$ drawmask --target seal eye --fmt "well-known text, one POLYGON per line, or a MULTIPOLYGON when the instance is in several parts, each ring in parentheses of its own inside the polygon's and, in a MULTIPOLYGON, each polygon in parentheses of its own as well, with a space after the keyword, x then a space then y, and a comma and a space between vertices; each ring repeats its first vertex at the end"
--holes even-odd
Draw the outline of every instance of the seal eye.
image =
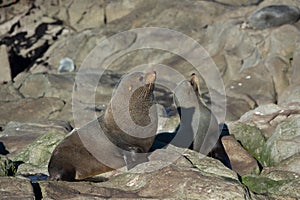
POLYGON ((139 80, 139 81, 143 81, 144 77, 140 77, 139 80))

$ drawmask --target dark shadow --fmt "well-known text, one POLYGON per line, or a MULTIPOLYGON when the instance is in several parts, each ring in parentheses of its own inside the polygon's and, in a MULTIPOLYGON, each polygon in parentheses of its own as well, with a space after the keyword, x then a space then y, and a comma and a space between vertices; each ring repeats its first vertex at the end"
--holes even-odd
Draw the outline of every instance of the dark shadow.
MULTIPOLYGON (((193 137, 193 131, 191 127, 191 123, 192 119, 195 109, 193 108, 180 108, 179 106, 178 111, 181 121, 175 131, 170 133, 166 132, 160 133, 156 135, 154 142, 150 150, 151 153, 157 149, 161 149, 166 148, 169 143, 177 147, 186 148, 193 150, 193 143, 192 145, 193 137)), ((211 151, 207 156, 214 158, 220 161, 227 167, 232 170, 231 164, 229 158, 221 141, 221 138, 224 136, 229 135, 229 130, 227 124, 219 124, 219 128, 221 131, 219 138, 215 145, 211 151)))
POLYGON ((74 182, 94 182, 95 183, 108 181, 109 179, 105 177, 97 176, 98 177, 94 177, 86 178, 82 180, 77 180, 74 182))
POLYGON ((7 150, 4 144, 2 144, 4 143, 0 141, 0 155, 5 155, 9 154, 9 150, 8 152, 7 150))
POLYGON ((232 169, 230 161, 228 156, 223 145, 221 140, 223 136, 229 135, 229 130, 227 125, 226 124, 222 124, 218 126, 221 131, 221 133, 217 142, 211 151, 208 155, 209 156, 216 159, 220 161, 227 167, 230 169, 232 169))
POLYGON ((33 183, 32 181, 31 183, 35 197, 36 200, 40 200, 43 199, 43 198, 40 186, 38 182, 33 183))
POLYGON ((167 144, 171 144, 177 147, 186 148, 191 148, 194 136, 193 130, 191 124, 192 118, 194 114, 195 110, 195 108, 190 108, 178 107, 178 111, 180 118, 180 124, 179 124, 174 132, 165 132, 157 134, 155 138, 154 142, 150 150, 152 152, 157 149, 159 149, 166 148, 167 144))
POLYGON ((36 200, 40 200, 43 199, 43 198, 40 186, 38 182, 38 181, 42 181, 47 180, 48 176, 44 174, 40 173, 41 174, 26 175, 22 175, 25 177, 30 179, 30 182, 32 186, 35 197, 36 200))

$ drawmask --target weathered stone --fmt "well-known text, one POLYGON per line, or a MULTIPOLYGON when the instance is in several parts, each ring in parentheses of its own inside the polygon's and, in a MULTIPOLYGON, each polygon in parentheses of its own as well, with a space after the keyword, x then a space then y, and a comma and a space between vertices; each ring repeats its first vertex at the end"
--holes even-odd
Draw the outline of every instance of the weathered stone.
POLYGON ((108 2, 105 8, 105 12, 106 22, 109 23, 117 19, 119 19, 129 14, 140 5, 138 5, 143 3, 141 1, 129 0, 123 1, 125 0, 118 0, 116 1, 112 1, 108 2))
MULTIPOLYGON (((62 15, 62 12, 58 15, 59 18, 62 17, 62 19, 68 19, 68 22, 71 27, 77 31, 83 31, 81 30, 97 27, 104 24, 104 1, 96 1, 90 0, 83 2, 79 0, 74 0, 76 1, 70 1, 66 4, 60 3, 56 6, 61 6, 65 7, 66 14, 65 12, 66 16, 62 15)), ((61 9, 61 11, 65 10, 61 9)))
POLYGON ((24 97, 29 98, 29 97, 33 98, 46 97, 56 97, 62 99, 62 100, 70 102, 72 98, 72 93, 74 82, 74 75, 70 74, 59 75, 53 74, 41 73, 39 74, 33 74, 27 77, 24 81, 19 88, 20 93, 22 93, 24 97))
MULTIPOLYGON (((242 199, 251 199, 250 195, 255 199, 255 195, 248 193, 246 189, 241 185, 236 177, 230 178, 226 175, 217 175, 213 172, 213 168, 207 168, 207 171, 198 168, 194 168, 193 165, 198 166, 198 164, 204 166, 208 164, 212 166, 217 164, 221 169, 222 163, 215 163, 213 159, 202 158, 207 161, 203 164, 197 152, 188 151, 189 156, 188 159, 179 155, 179 159, 183 161, 172 164, 162 165, 165 161, 163 159, 159 162, 153 160, 147 163, 140 164, 128 172, 122 172, 112 177, 108 181, 97 183, 78 182, 76 183, 54 182, 40 182, 43 197, 47 199, 55 199, 59 197, 60 199, 77 198, 87 199, 90 198, 94 199, 101 198, 147 198, 160 199, 164 198, 197 199, 227 198, 242 199), (182 165, 184 161, 188 164, 190 159, 194 163, 190 166, 182 165)), ((223 165, 223 170, 228 170, 223 165)))
POLYGON ((0 45, 0 61, 1 59, 0 66, 0 72, 1 76, 0 80, 0 84, 4 82, 7 82, 11 80, 10 67, 10 66, 8 58, 7 49, 5 45, 0 45))
POLYGON ((240 118, 239 122, 247 124, 251 126, 255 126, 258 128, 265 138, 269 138, 274 132, 278 124, 286 120, 289 116, 293 115, 298 114, 300 113, 300 109, 298 107, 292 106, 285 107, 279 106, 275 104, 265 104, 267 105, 263 105, 259 106, 253 110, 251 110, 246 113, 240 118))
POLYGON ((0 155, 0 177, 3 176, 15 176, 15 175, 17 171, 17 164, 14 164, 14 162, 6 157, 0 155))
POLYGON ((64 106, 64 102, 61 100, 57 98, 49 97, 45 97, 43 98, 33 99, 27 98, 29 99, 21 99, 17 101, 13 101, 1 104, 0 107, 0 124, 5 124, 11 121, 30 122, 28 121, 47 119, 51 113, 57 112, 61 110, 64 106))
POLYGON ((261 153, 261 164, 264 166, 269 166, 277 164, 286 159, 300 152, 300 146, 298 138, 300 133, 299 124, 300 120, 299 119, 300 115, 295 115, 288 118, 277 126, 275 131, 271 137, 267 140, 266 144, 265 144, 261 153))
MULTIPOLYGON (((263 175, 269 174, 272 172, 277 171, 281 171, 286 173, 291 172, 290 174, 293 174, 294 178, 300 177, 300 168, 299 170, 300 162, 300 153, 298 153, 282 161, 275 166, 273 167, 268 167, 263 169, 262 174, 263 175)), ((287 177, 284 178, 287 179, 287 177)))
POLYGON ((25 122, 26 123, 18 122, 9 122, 4 128, 3 132, 0 132, 0 140, 6 149, 9 153, 8 157, 12 158, 26 147, 36 140, 37 138, 50 132, 55 130, 66 134, 68 132, 72 129, 68 123, 63 121, 52 121, 45 121, 25 122))
POLYGON ((18 91, 19 90, 16 90, 11 82, 10 83, 4 84, 0 84, 0 105, 6 102, 19 100, 20 98, 21 100, 22 96, 18 91))
POLYGON ((293 172, 281 170, 277 170, 277 168, 275 167, 265 167, 259 176, 264 177, 277 181, 282 180, 293 180, 299 178, 299 174, 293 172))
POLYGON ((33 188, 29 180, 24 178, 16 177, 0 177, 0 184, 1 186, 0 195, 2 199, 6 199, 23 200, 31 200, 35 199, 35 195, 33 189, 33 188))
MULTIPOLYGON (((55 130, 51 130, 47 133, 39 137, 33 142, 23 149, 19 154, 14 157, 14 160, 24 162, 44 170, 43 173, 47 174, 47 169, 49 160, 52 153, 54 149, 63 139, 67 135, 67 131, 61 131, 57 130, 53 129, 55 130)), ((23 173, 20 171, 18 171, 18 173, 23 173)))
POLYGON ((291 107, 291 108, 299 110, 300 108, 300 89, 298 83, 296 84, 292 84, 287 87, 285 91, 281 94, 278 104, 284 107, 291 107))
POLYGON ((300 185, 300 179, 288 180, 280 180, 276 181, 265 177, 261 177, 255 176, 251 175, 253 176, 246 176, 242 177, 242 182, 252 191, 258 194, 263 194, 268 193, 270 197, 278 199, 277 198, 279 197, 279 199, 298 199, 300 196, 299 183, 300 185))
MULTIPOLYGON (((255 126, 254 125, 250 125, 239 122, 235 122, 233 123, 228 123, 229 132, 236 138, 236 140, 240 141, 244 148, 254 157, 258 160, 260 160, 260 154, 265 143, 265 139, 263 135, 259 129, 255 126)), ((236 151, 233 150, 232 152, 234 155, 236 151)))
POLYGON ((257 162, 241 145, 237 142, 233 136, 223 136, 222 138, 222 142, 226 152, 229 158, 232 169, 233 170, 241 176, 243 176, 247 174, 258 174, 260 170, 257 162))

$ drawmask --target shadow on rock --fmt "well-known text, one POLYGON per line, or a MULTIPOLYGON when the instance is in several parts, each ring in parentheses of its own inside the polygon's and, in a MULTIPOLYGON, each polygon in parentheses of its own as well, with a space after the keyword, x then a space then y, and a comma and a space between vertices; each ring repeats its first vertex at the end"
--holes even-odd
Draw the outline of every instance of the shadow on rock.
MULTIPOLYGON (((187 148, 193 150, 193 139, 191 139, 192 135, 191 132, 185 132, 179 131, 180 129, 180 125, 178 125, 178 126, 174 132, 166 132, 158 133, 155 138, 154 142, 150 150, 152 152, 158 149, 162 149, 167 148, 168 145, 171 144, 177 147, 183 148, 187 148), (187 142, 190 142, 188 146, 187 142), (183 142, 178 142, 178 141, 182 141, 183 142), (179 138, 178 136, 179 133, 179 138)), ((230 169, 232 169, 230 161, 228 156, 220 139, 224 136, 229 135, 229 131, 227 125, 225 124, 221 124, 219 125, 221 132, 221 133, 218 139, 218 140, 213 148, 209 153, 207 156, 214 158, 220 161, 227 167, 230 169)), ((183 109, 190 109, 188 108, 180 108, 183 109)))

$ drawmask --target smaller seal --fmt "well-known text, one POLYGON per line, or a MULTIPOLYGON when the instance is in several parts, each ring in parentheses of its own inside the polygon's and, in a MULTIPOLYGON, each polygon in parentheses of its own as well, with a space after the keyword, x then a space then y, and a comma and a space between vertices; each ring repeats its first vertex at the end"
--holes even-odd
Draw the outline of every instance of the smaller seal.
POLYGON ((200 115, 200 119, 198 128, 198 132, 196 134, 195 139, 194 137, 193 149, 207 156, 209 152, 210 152, 217 142, 220 135, 220 131, 218 122, 216 117, 215 116, 207 106, 203 100, 201 96, 200 89, 200 82, 198 77, 193 73, 191 76, 190 83, 195 93, 198 98, 199 109, 200 115))
POLYGON ((178 129, 177 127, 176 135, 170 144, 177 146, 191 149, 206 155, 210 152, 215 145, 218 140, 220 132, 218 122, 216 118, 211 111, 206 105, 200 95, 199 78, 194 74, 192 74, 190 81, 186 80, 182 81, 176 88, 174 94, 175 103, 180 117, 180 123, 178 129))
POLYGON ((265 28, 280 26, 286 24, 290 24, 294 23, 298 21, 300 17, 300 9, 297 7, 289 5, 272 5, 263 8, 253 13, 248 17, 246 22, 242 25, 242 27, 246 27, 254 29, 267 29, 265 28))

